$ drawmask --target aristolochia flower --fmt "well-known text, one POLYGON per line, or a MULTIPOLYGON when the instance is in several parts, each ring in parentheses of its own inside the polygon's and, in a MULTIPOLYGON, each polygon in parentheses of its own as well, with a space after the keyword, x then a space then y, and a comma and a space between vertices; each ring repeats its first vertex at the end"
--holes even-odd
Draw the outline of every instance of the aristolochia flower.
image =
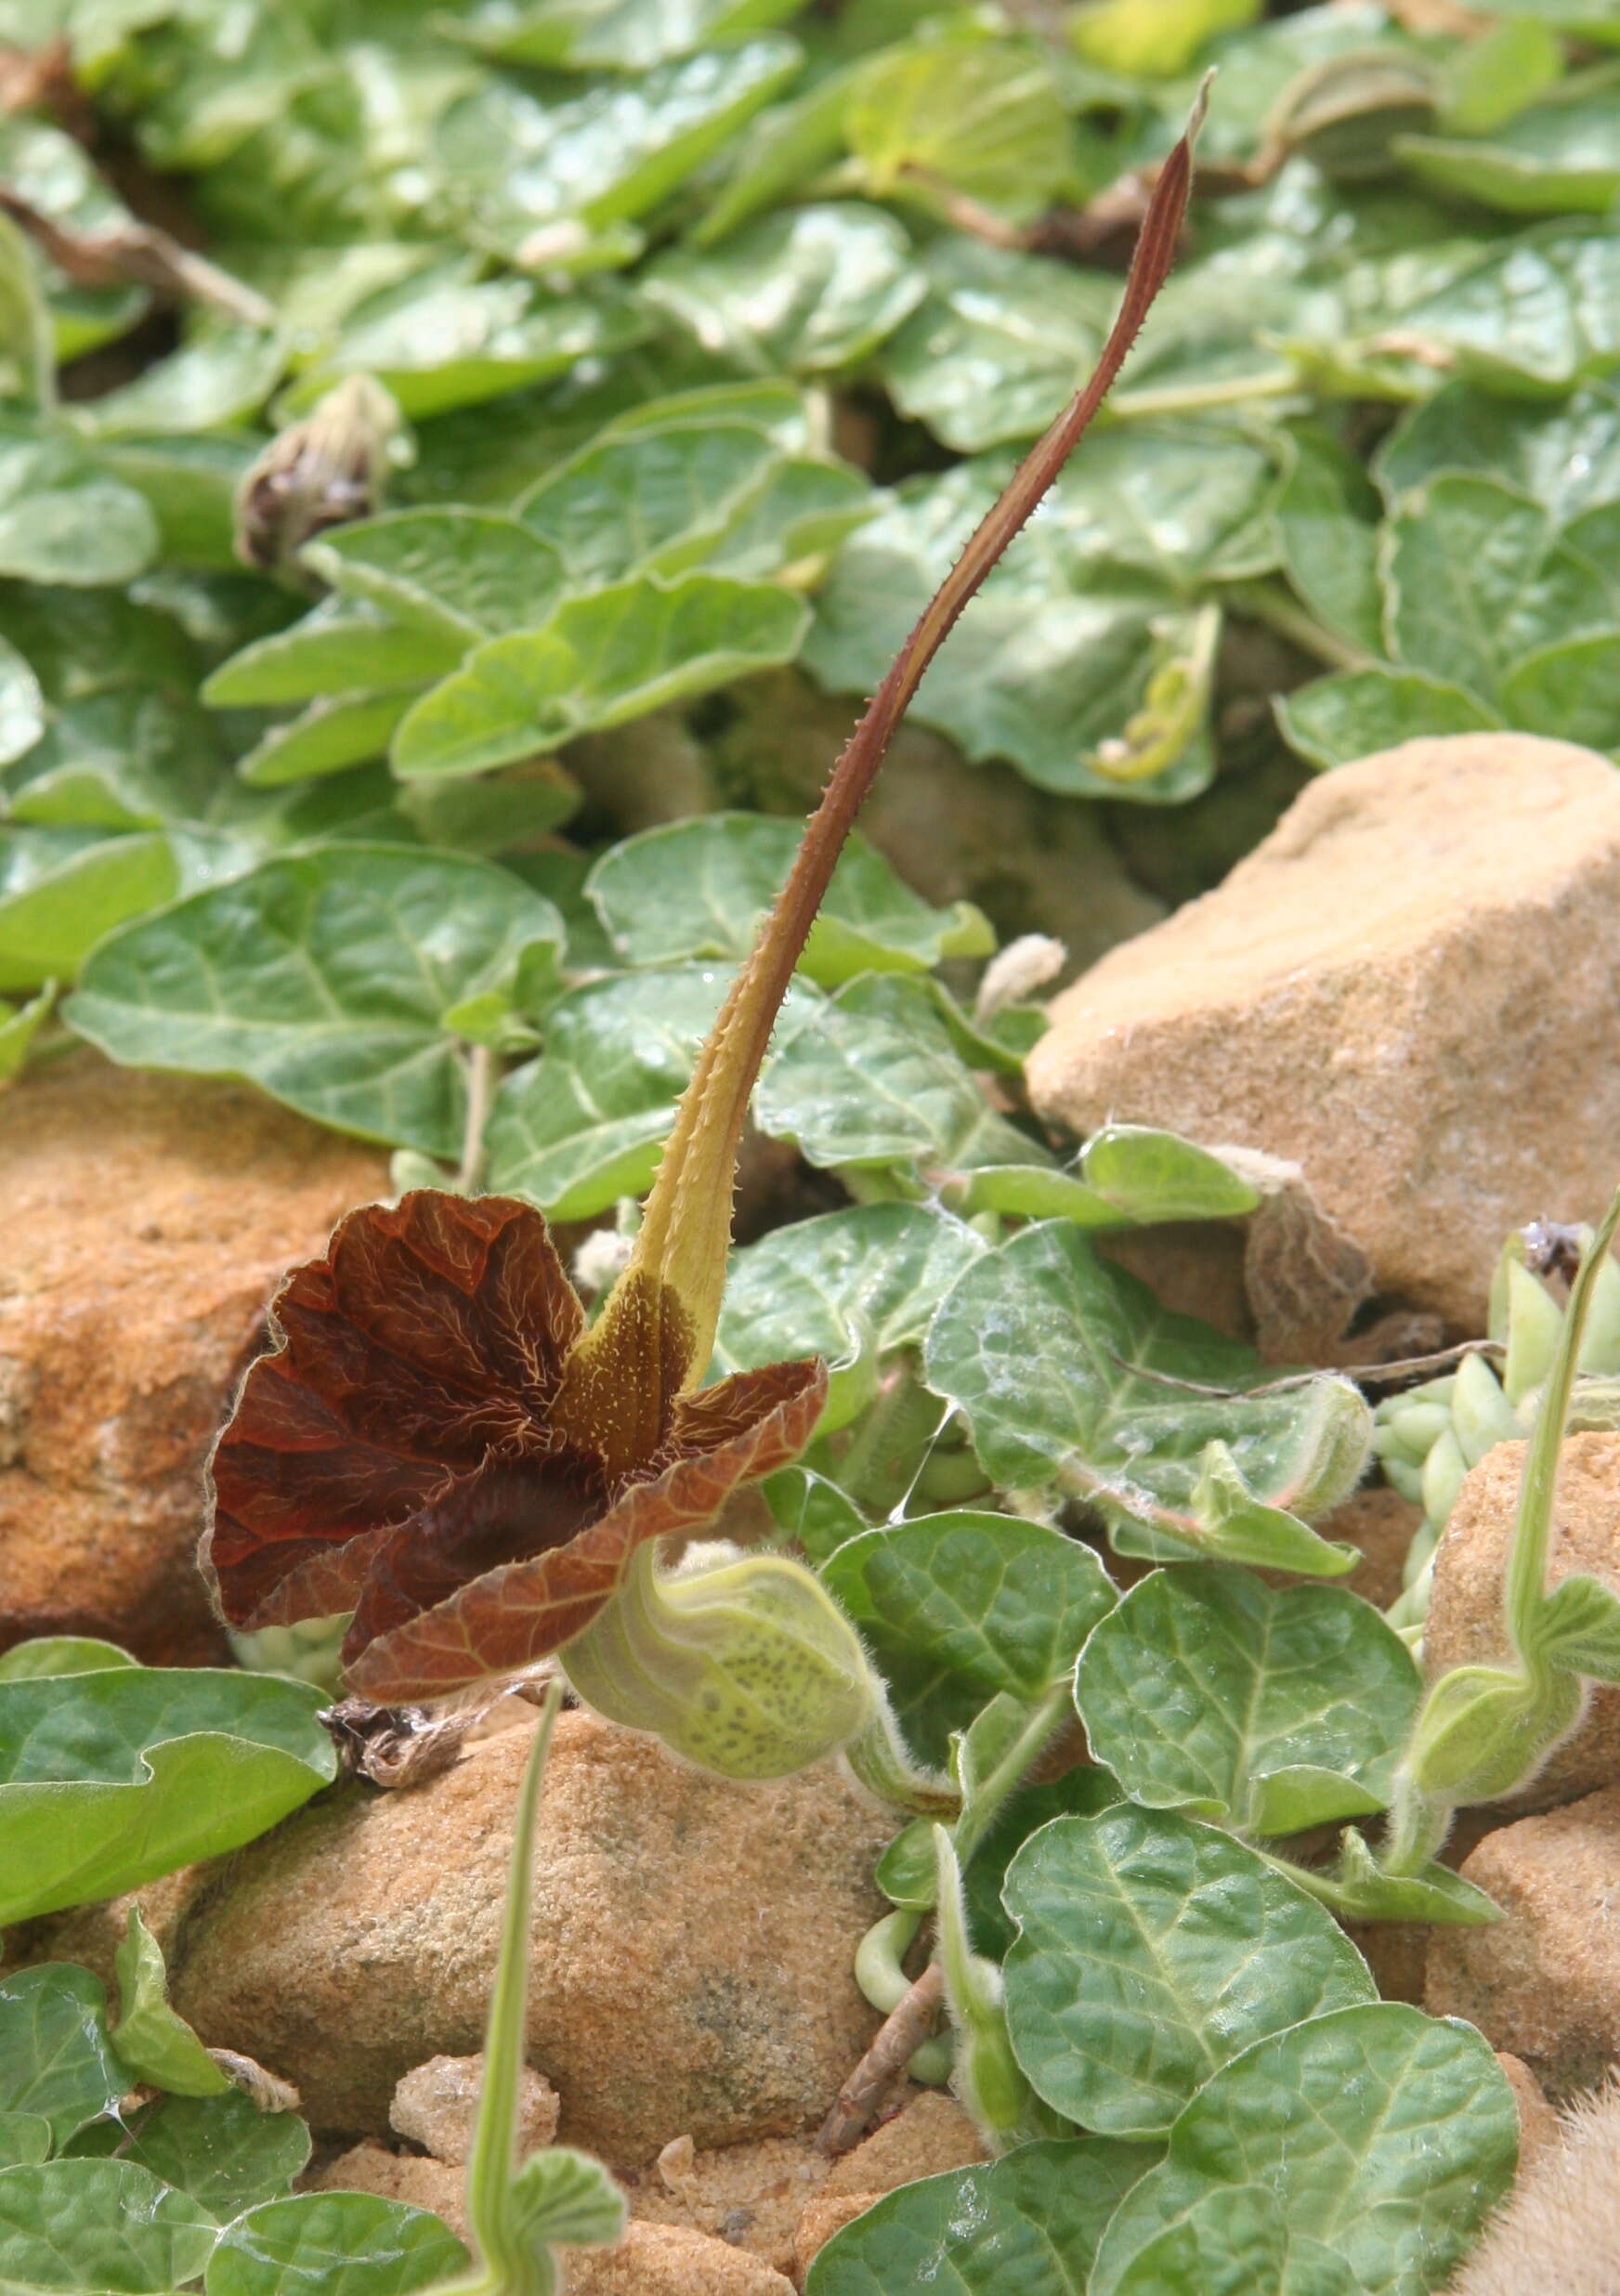
POLYGON ((825 1366, 805 1361, 744 1373, 693 1393, 681 1381, 629 1415, 610 1382, 567 1379, 586 1320, 538 1210, 508 1197, 464 1198, 425 1190, 348 1216, 322 1257, 294 1271, 272 1309, 282 1347, 254 1363, 212 1461, 216 1510, 202 1553, 228 1619, 249 1629, 354 1609, 342 1656, 353 1689, 381 1701, 425 1700, 532 1665, 584 1628, 614 1592, 637 1545, 709 1523, 733 1488, 789 1462, 807 1442, 826 1394, 825 1366), (626 1415, 646 1421, 650 1440, 624 1445, 626 1415))
POLYGON ((1170 264, 1186 201, 1196 116, 1159 173, 1117 321, 1095 373, 1022 463, 917 624, 840 760, 777 901, 724 1005, 684 1096, 628 1261, 590 1327, 538 1211, 514 1199, 421 1193, 349 1216, 323 1257, 294 1271, 274 1305, 277 1349, 252 1366, 212 1461, 214 1509, 202 1557, 229 1624, 251 1630, 353 1609, 343 1656, 351 1688, 380 1702, 425 1700, 521 1671, 573 1643, 581 1689, 603 1710, 735 1775, 778 1775, 862 1731, 882 1698, 855 1633, 811 1574, 772 1554, 724 1562, 710 1575, 660 1581, 648 1543, 709 1524, 732 1489, 790 1460, 810 1438, 826 1392, 819 1362, 784 1363, 704 1387, 725 1273, 736 1155, 751 1093, 778 1011, 854 816, 928 664, 979 584, 1039 501, 1101 404, 1170 264))

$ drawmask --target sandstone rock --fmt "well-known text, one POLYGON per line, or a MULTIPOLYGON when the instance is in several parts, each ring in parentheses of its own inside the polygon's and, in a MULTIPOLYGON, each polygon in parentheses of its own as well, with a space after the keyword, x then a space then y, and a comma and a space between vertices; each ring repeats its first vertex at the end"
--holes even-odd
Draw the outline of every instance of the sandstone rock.
POLYGON ((305 2178, 306 2189, 360 2192, 404 2202, 438 2214, 464 2242, 469 2236, 463 2170, 430 2158, 397 2153, 368 2140, 340 2154, 333 2162, 305 2178))
POLYGON ((882 2125, 834 2165, 825 2185, 828 2193, 886 2192, 916 2180, 989 2159, 988 2150, 969 2118, 952 2097, 939 2091, 916 2094, 902 2110, 882 2125))
POLYGON ((611 2250, 569 2250, 568 2264, 568 2296, 793 2296, 792 2282, 758 2258, 710 2236, 680 2226, 632 2221, 621 2242, 611 2250))
POLYGON ((1317 1521, 1314 1527, 1327 1540, 1351 1544, 1360 1549, 1363 1559, 1345 1582, 1351 1590, 1381 1610, 1387 1608, 1401 1593, 1403 1570, 1410 1545, 1423 1517, 1421 1508, 1387 1485, 1373 1484, 1362 1489, 1317 1521))
POLYGON ((1418 740, 1321 776, 1220 888, 1106 956, 1053 1003, 1051 1028, 1027 1064, 1031 1096, 1042 1115, 1086 1133, 1108 1117, 1168 1125, 1208 1144, 1239 1143, 1298 1163, 1321 1206, 1367 1254, 1378 1293, 1435 1311, 1464 1335, 1483 1330, 1490 1273, 1505 1233, 1536 1216, 1595 1220, 1613 1188, 1620 1081, 1611 1052, 1620 1026, 1620 973, 1610 960, 1620 926, 1620 780, 1608 760, 1570 745, 1504 733, 1418 740))
POLYGON ((806 2210, 798 2228, 795 2244, 795 2270, 801 2279, 822 2247, 840 2230, 885 2196, 879 2191, 848 2191, 836 2194, 823 2193, 806 2210))
POLYGON ((1526 1818, 1490 1833, 1463 1862, 1462 1873, 1494 1898, 1506 1916, 1499 1924, 1477 1928, 1436 1927, 1431 1935, 1424 2005, 1434 2015, 1457 2015, 1476 2024, 1495 2047, 1519 2056, 1555 2102, 1591 2085, 1620 2059, 1620 1930, 1613 1911, 1620 1901, 1620 1792, 1617 1785, 1548 1814, 1526 1818))
POLYGON ((152 1663, 208 1663, 225 1652, 193 1562, 202 1507, 201 1468, 239 1373, 257 1344, 267 1300, 286 1266, 319 1250, 338 1216, 386 1187, 386 1164, 379 1153, 324 1132, 245 1088, 121 1071, 87 1054, 33 1075, 0 1102, 0 1199, 7 1262, 0 1283, 0 1553, 6 1558, 0 1650, 30 1636, 64 1631, 109 1636, 152 1663))
MULTIPOLYGON (((397 2084, 388 2117, 395 2132, 420 2146, 440 2162, 460 2167, 469 2159, 485 2064, 481 2055, 463 2057, 438 2055, 412 2069, 397 2084)), ((557 2128, 561 2106, 555 2092, 542 2075, 527 2065, 520 2068, 516 2148, 519 2159, 551 2144, 557 2128)))
POLYGON ((632 2212, 639 2221, 686 2226, 748 2251, 780 2273, 791 2272, 795 2232, 807 2202, 820 2190, 831 2165, 807 2137, 777 2137, 716 2150, 698 2151, 687 2135, 664 2146, 653 2167, 625 2185, 632 2212))
MULTIPOLYGON (((875 2027, 850 1972, 856 1944, 883 1908, 869 1876, 895 1824, 828 1765, 764 1788, 732 1785, 685 1767, 652 1741, 575 1712, 560 1717, 547 1777, 537 1860, 528 2034, 530 2058, 554 2080, 564 2102, 561 2134, 622 2167, 649 2159, 673 2133, 711 2144, 790 2132, 821 2117, 875 2027)), ((378 1794, 357 1785, 322 1799, 221 1866, 180 1930, 171 1965, 174 2002, 205 2037, 246 2051, 298 2082, 308 2116, 320 2131, 382 2133, 396 2082, 431 2055, 467 2055, 480 2043, 492 1977, 513 1810, 530 1733, 514 1729, 473 1746, 460 1765, 410 1793, 378 1794)))
MULTIPOLYGON (((1432 1595, 1424 1640, 1424 1671, 1431 1680, 1457 1664, 1499 1662, 1510 1654, 1502 1619, 1502 1583, 1527 1445, 1515 1442, 1497 1444, 1469 1472, 1435 1554, 1432 1595)), ((1548 1585, 1580 1572, 1620 1586, 1620 1434, 1589 1431, 1567 1437, 1561 1450, 1548 1573, 1548 1585)), ((1596 1685, 1582 1721, 1528 1784, 1509 1799, 1513 1809, 1543 1808, 1573 1798, 1620 1779, 1620 1687, 1596 1685)))
POLYGON ((1520 2058, 1507 2053, 1496 2052, 1496 2061, 1512 2090, 1520 2118, 1520 2165, 1522 2170, 1531 2159, 1561 2141, 1561 2123, 1532 2073, 1520 2058))

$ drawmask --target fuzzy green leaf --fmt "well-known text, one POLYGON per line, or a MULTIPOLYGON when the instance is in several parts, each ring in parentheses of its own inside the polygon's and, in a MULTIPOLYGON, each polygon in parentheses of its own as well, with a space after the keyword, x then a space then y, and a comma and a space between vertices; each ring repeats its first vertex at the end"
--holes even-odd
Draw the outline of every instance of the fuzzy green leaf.
POLYGON ((853 202, 794 208, 751 224, 709 253, 677 248, 650 264, 639 281, 644 300, 685 327, 705 349, 726 358, 744 372, 817 374, 851 367, 870 355, 916 306, 922 293, 905 229, 884 211, 853 202))
MULTIPOLYGON (((739 959, 749 952, 757 924, 785 878, 801 836, 797 824, 756 815, 715 814, 644 831, 611 847, 592 869, 586 889, 621 959, 634 966, 656 966, 711 957, 739 959)), ((993 934, 979 912, 965 901, 936 909, 914 894, 883 857, 856 835, 845 845, 799 968, 823 987, 835 987, 863 971, 923 972, 949 958, 986 956, 994 949, 993 934)))
POLYGON ((1404 332, 1455 356, 1461 373, 1511 393, 1564 391, 1600 377, 1620 360, 1620 244, 1603 226, 1556 223, 1487 247, 1449 282, 1402 309, 1397 322, 1404 332))
POLYGON ((1620 750, 1620 629, 1610 629, 1587 636, 1555 642, 1523 658, 1502 679, 1502 709, 1509 724, 1526 730, 1606 750, 1620 750))
POLYGON ((4 638, 0 638, 0 764, 7 764, 29 750, 44 732, 46 722, 43 698, 37 680, 24 657, 4 638))
POLYGON ((1613 81, 1605 87, 1595 85, 1586 96, 1567 95, 1529 108, 1478 138, 1422 135, 1397 137, 1392 148, 1407 170, 1444 196, 1472 200, 1513 215, 1604 215, 1620 194, 1620 157, 1613 132, 1616 88, 1613 81))
MULTIPOLYGON (((457 651, 479 638, 539 625, 546 620, 562 592, 564 575, 556 552, 516 518, 459 507, 404 511, 344 525, 304 548, 304 562, 343 595, 365 601, 457 651)), ((435 650, 429 649, 412 674, 412 683, 432 672, 435 650)), ((353 674, 346 682, 351 688, 370 681, 353 674)))
POLYGON ((884 1677, 905 1738, 924 1761, 942 1760, 950 1731, 966 1729, 987 1698, 1001 1692, 1030 1702, 1072 1671, 1079 1649, 1113 1605, 1116 1596, 1093 1551, 1049 1527, 1000 1515, 957 1510, 871 1531, 841 1546, 822 1568, 822 1578, 854 1623, 884 1677))
POLYGON ((939 1300, 961 1271, 986 1248, 980 1235, 965 1223, 925 1205, 893 1203, 843 1209, 777 1229, 734 1254, 722 1308, 715 1360, 725 1368, 758 1367, 799 1354, 820 1354, 832 1375, 820 1432, 844 1426, 872 1396, 883 1363, 899 1350, 920 1346, 939 1300))
POLYGON ((1494 480, 1466 474, 1442 474, 1402 501, 1389 526, 1385 563, 1389 637, 1395 658, 1408 666, 1467 689, 1490 705, 1499 702, 1503 675, 1515 661, 1548 642, 1613 626, 1620 600, 1600 570, 1588 558, 1569 547, 1545 509, 1494 480))
POLYGON ((435 155, 477 241, 509 256, 522 256, 543 228, 568 225, 592 231, 634 219, 657 205, 790 79, 801 56, 791 40, 769 36, 659 65, 639 78, 597 78, 578 96, 548 103, 513 81, 491 79, 448 111, 435 137, 435 155))
POLYGON ((1262 1562, 1333 1575, 1352 1566, 1354 1551, 1322 1542, 1300 1518, 1331 1507, 1355 1486, 1371 1436, 1367 1411, 1348 1383, 1329 1377, 1256 1395, 1245 1391, 1274 1383, 1275 1369, 1191 1319, 1167 1314, 1145 1286, 1101 1259, 1070 1221, 1034 1225, 962 1273, 939 1308, 924 1359, 929 1384, 961 1407, 984 1468, 1003 1489, 1041 1488, 1057 1481, 1103 1507, 1127 1551, 1262 1562))
POLYGON ((1054 74, 1039 50, 1011 43, 966 41, 900 45, 874 58, 857 82, 844 111, 843 134, 862 166, 867 189, 876 197, 923 197, 934 186, 949 187, 1015 220, 1030 220, 1065 187, 1072 163, 1069 125, 1054 74))
POLYGON ((913 1167, 925 1173, 965 1171, 980 1164, 1040 1160, 1041 1146, 996 1112, 966 1060, 936 985, 908 974, 882 973, 859 975, 812 1011, 805 1024, 778 1050, 764 1073, 756 1096, 756 1120, 765 1133, 792 1140, 809 1162, 820 1167, 913 1167))
POLYGON ((1504 721, 1467 688, 1418 672, 1376 668, 1336 673, 1281 697, 1275 705, 1278 724, 1291 747, 1312 764, 1326 769, 1379 752, 1416 737, 1490 730, 1504 721))
POLYGON ((952 233, 924 248, 919 263, 927 289, 918 308, 888 341, 878 365, 882 382, 901 411, 924 423, 944 444, 965 454, 1036 436, 1062 411, 1096 356, 1112 315, 1113 289, 1091 274, 1046 257, 1012 252, 952 233))
POLYGON ((52 1677, 97 1672, 111 1668, 134 1666, 139 1662, 119 1646, 96 1637, 41 1637, 17 1643, 0 1660, 0 1682, 52 1677))
POLYGON ((1014 2051, 1036 2089, 1055 2109, 1102 2133, 1142 2138, 1168 2129, 1209 2076, 1252 2042, 1325 2012, 1377 1998, 1366 1965, 1331 1915, 1247 1846, 1220 1831, 1124 1804, 1091 1819, 1056 1819, 1029 1840, 1009 1867, 1003 1898, 1020 1931, 1005 1960, 1006 2007, 1014 2051))
POLYGON ((249 643, 213 672, 201 687, 202 698, 215 708, 270 707, 313 700, 331 694, 397 689, 453 669, 465 648, 466 632, 435 635, 424 617, 399 620, 360 599, 329 597, 287 628, 249 643))
POLYGON ((1561 524, 1600 504, 1620 499, 1620 383, 1605 377, 1562 398, 1541 401, 1500 397, 1470 383, 1452 383, 1405 414, 1380 448, 1373 464, 1378 481, 1391 506, 1444 471, 1468 471, 1495 479, 1538 502, 1561 524))
POLYGON ((458 34, 489 54, 523 65, 574 70, 645 71, 670 59, 732 42, 794 14, 798 0, 522 0, 516 7, 504 0, 475 8, 454 27, 458 34))
POLYGON ((119 2296, 160 2296, 199 2277, 214 2249, 218 2226, 197 2203, 130 2161, 85 2159, 0 2170, 0 2247, 7 2296, 79 2296, 116 2290, 119 2296))
POLYGON ((469 2259, 462 2243, 436 2215, 403 2203, 359 2192, 318 2192, 270 2200, 253 2209, 227 2227, 208 2263, 204 2296, 409 2296, 464 2269, 469 2259))
POLYGON ((50 979, 72 980, 103 934, 170 899, 178 886, 178 871, 170 840, 159 835, 107 836, 94 828, 24 827, 0 832, 0 992, 33 988, 50 979))
POLYGON ((161 1946, 145 1925, 138 1905, 130 1906, 125 1937, 118 1948, 115 1963, 121 2014, 112 2032, 113 2048, 142 2081, 176 2094, 200 2097, 222 2094, 230 2085, 189 2024, 175 2012, 167 2001, 165 1966, 161 1946))
POLYGON ((668 585, 642 577, 564 601, 542 628, 494 638, 476 646, 463 666, 414 704, 398 728, 391 753, 396 772, 406 778, 475 774, 547 751, 588 730, 608 727, 794 657, 809 615, 803 604, 775 586, 693 572, 668 585))
POLYGON ((925 2289, 941 2296, 1084 2296, 1090 2266, 1109 2217, 1129 2187, 1156 2159, 1156 2148, 1097 2136, 1022 2145, 999 2160, 928 2177, 888 2194, 839 2232, 817 2254, 806 2280, 804 2296, 896 2296, 907 2289, 925 2289))
MULTIPOLYGON (((1201 578, 1261 572, 1276 556, 1271 510, 1279 475, 1266 447, 1235 429, 1142 423, 1098 433, 1056 483, 1034 523, 1012 542, 923 681, 913 713, 953 737, 972 757, 1007 756, 1036 784, 1069 794, 1117 795, 1156 803, 1188 796, 1207 779, 1210 762, 1197 742, 1158 775, 1123 783, 1098 767, 1098 746, 1121 735, 1162 659, 1193 650, 1194 621, 1182 605, 1201 578)), ((869 692, 1007 476, 1002 458, 987 455, 938 477, 908 481, 844 546, 820 598, 803 657, 817 679, 834 690, 869 692)))
POLYGON ((120 2157, 128 2159, 189 2197, 222 2224, 262 2202, 282 2196, 308 2161, 312 2144, 307 2125, 293 2112, 264 2112, 244 2094, 229 2087, 222 2094, 204 2096, 170 2095, 161 2098, 139 2114, 126 2130, 112 2120, 99 2124, 86 2136, 116 2142, 120 2157))
POLYGON ((1332 2251, 1302 2235, 1292 2237, 1279 2203, 1267 2188, 1259 2185, 1221 2185, 1202 2194, 1180 2219, 1138 2249, 1117 2285, 1117 2296, 1184 2296, 1195 2287, 1200 2296, 1359 2296, 1349 2268, 1332 2251))
POLYGON ((228 1670, 111 1668, 76 1679, 70 1698, 54 1678, 0 1684, 0 1923, 112 1896, 196 1859, 215 1856, 254 1838, 333 1780, 336 1765, 331 1740, 316 1719, 321 1694, 301 1683, 228 1670))
POLYGON ((104 943, 65 1011, 72 1024, 116 1060, 195 1073, 246 1076, 288 1104, 344 1129, 440 1156, 459 1154, 465 1107, 464 1077, 443 1015, 482 988, 508 984, 525 949, 562 941, 562 922, 551 905, 505 871, 466 857, 357 842, 271 861, 218 890, 198 894, 104 943))
POLYGON ((1483 2037, 1458 2021, 1431 2019, 1403 2004, 1381 2002, 1331 2011, 1260 2041, 1216 2071, 1171 2131, 1169 2158, 1128 2196, 1108 2227, 1098 2254, 1089 2296, 1115 2296, 1134 2256, 1217 2187, 1263 2184, 1278 2200, 1291 2234, 1335 2250, 1364 2296, 1416 2296, 1442 2288, 1512 2177, 1519 2125, 1511 2092, 1483 2037))
POLYGON ((1111 1768, 1133 1799, 1266 1834, 1290 1833, 1383 1807, 1419 1698, 1419 1676, 1404 1644, 1372 1606, 1341 1587, 1306 1586, 1277 1592, 1239 1569, 1194 1567, 1154 1572, 1133 1588, 1088 1642, 1077 1676, 1076 1701, 1093 1755, 1111 1768))
POLYGON ((581 360, 608 356, 633 346, 646 332, 646 320, 626 301, 601 292, 555 296, 516 277, 477 280, 464 259, 387 288, 359 305, 325 357, 301 376, 291 401, 305 409, 347 373, 370 373, 385 385, 407 417, 416 420, 475 405, 564 373, 581 360))
POLYGON ((64 437, 36 438, 19 427, 0 427, 0 576, 46 583, 92 585, 125 582, 139 574, 157 551, 158 526, 141 495, 99 473, 87 454, 64 437))
POLYGON ((62 1963, 41 1963, 14 1973, 0 1982, 0 2112, 37 2119, 46 2126, 48 2149, 57 2149, 82 2128, 110 2113, 132 2084, 129 2072, 113 2050, 108 2025, 106 1991, 99 1978, 86 1969, 62 1963))
MULTIPOLYGON (((693 966, 596 981, 560 998, 547 1013, 544 1052, 503 1080, 496 1098, 487 1135, 490 1185, 531 1195, 554 1220, 587 1219, 647 1188, 700 1045, 728 984, 725 971, 693 966)), ((778 1026, 794 1024, 812 992, 798 990, 778 1026)))

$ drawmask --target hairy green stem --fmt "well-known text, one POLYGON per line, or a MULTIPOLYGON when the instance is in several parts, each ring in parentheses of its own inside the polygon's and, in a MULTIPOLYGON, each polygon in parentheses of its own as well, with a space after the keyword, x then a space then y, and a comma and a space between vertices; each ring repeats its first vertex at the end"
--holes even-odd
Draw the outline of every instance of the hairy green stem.
POLYGON ((548 1753, 565 1687, 559 1678, 549 1684, 519 1791, 497 1965, 487 2028, 482 2084, 466 2182, 467 2215, 483 2270, 450 2286, 442 2296, 496 2296, 515 2281, 526 2286, 527 2296, 555 2296, 560 2283, 555 2264, 541 2250, 513 2255, 506 2234, 506 2195, 516 2165, 515 2138, 525 2042, 533 1860, 539 1809, 548 1753))
POLYGON ((1543 1598, 1560 1455, 1585 1326, 1592 1295, 1620 1223, 1620 1194, 1617 1191, 1583 1259, 1571 1291, 1561 1338, 1544 1389, 1524 1462, 1518 1508, 1504 1581, 1504 1618, 1514 1650, 1523 1663, 1533 1644, 1535 1614, 1543 1598))
POLYGON ((1028 1772, 1073 1711, 1070 1679, 1066 1677, 1052 1686, 1031 1708, 1026 1723, 979 1784, 949 1831, 958 1863, 964 1872, 1006 1800, 1022 1784, 1028 1772))

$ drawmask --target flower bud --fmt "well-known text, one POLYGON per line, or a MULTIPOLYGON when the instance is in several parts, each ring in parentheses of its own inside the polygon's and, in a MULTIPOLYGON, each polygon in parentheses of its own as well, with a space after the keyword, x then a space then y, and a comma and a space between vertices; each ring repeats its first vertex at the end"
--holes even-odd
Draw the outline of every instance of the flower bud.
POLYGON ((658 1735, 671 1749, 704 1768, 736 1779, 761 1780, 787 1776, 843 1746, 862 1729, 873 1710, 876 1689, 866 1655, 850 1623, 808 1570, 775 1554, 732 1554, 688 1571, 661 1572, 647 1546, 638 1550, 618 1596, 561 1654, 569 1683, 582 1701, 608 1719, 658 1735))
POLYGON ((369 376, 357 373, 325 394, 304 417, 273 437, 244 473, 236 495, 236 545, 238 556, 250 567, 275 573, 291 565, 303 545, 334 525, 371 515, 379 508, 383 483, 401 425, 398 407, 385 388, 369 376))

